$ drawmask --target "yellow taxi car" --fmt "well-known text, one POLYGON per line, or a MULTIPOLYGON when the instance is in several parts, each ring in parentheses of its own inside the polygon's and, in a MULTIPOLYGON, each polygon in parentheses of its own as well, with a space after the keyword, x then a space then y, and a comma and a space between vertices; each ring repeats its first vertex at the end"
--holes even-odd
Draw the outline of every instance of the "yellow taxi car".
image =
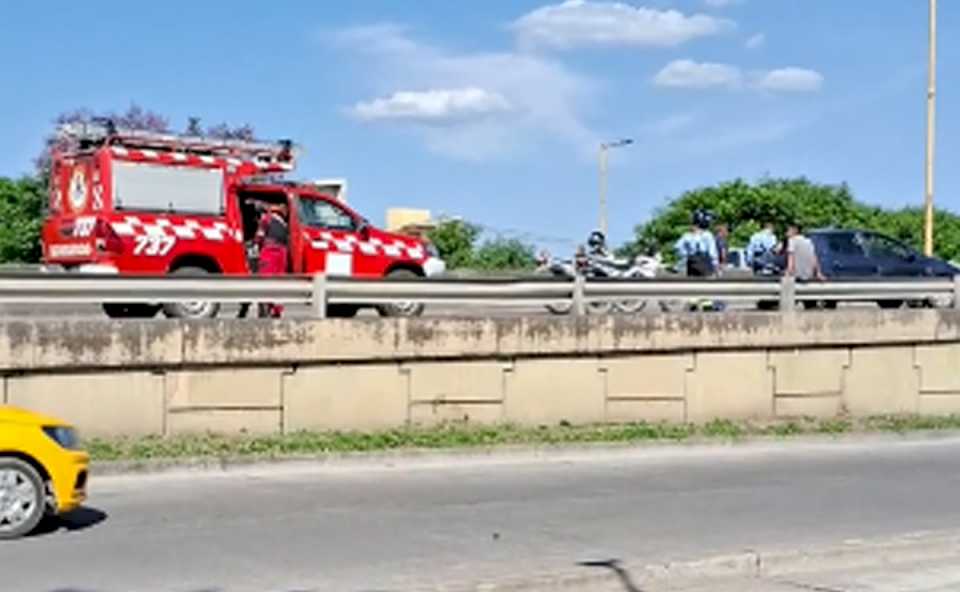
POLYGON ((0 539, 16 538, 32 531, 46 514, 61 514, 75 509, 85 500, 89 458, 87 453, 78 449, 79 445, 74 428, 61 420, 13 407, 0 405, 0 539))

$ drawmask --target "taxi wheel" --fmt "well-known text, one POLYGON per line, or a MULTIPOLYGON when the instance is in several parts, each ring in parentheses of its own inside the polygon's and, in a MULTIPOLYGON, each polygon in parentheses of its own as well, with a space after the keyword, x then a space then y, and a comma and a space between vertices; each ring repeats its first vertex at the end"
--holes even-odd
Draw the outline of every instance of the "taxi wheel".
MULTIPOLYGON (((381 317, 418 317, 422 315, 425 308, 424 304, 410 301, 406 302, 399 302, 376 307, 381 317)), ((398 269, 387 274, 387 278, 404 279, 417 279, 422 277, 410 269, 398 269)))
POLYGON ((0 458, 0 539, 11 539, 20 537, 29 533, 35 529, 45 514, 45 497, 43 480, 35 469, 24 461, 14 458, 0 458))

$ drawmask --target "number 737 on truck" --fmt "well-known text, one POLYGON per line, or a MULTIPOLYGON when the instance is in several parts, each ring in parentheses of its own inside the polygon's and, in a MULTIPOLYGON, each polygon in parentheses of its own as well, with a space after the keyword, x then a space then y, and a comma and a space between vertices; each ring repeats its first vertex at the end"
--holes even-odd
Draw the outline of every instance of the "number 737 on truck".
MULTIPOLYGON (((295 168, 295 147, 290 141, 268 142, 232 140, 119 129, 109 121, 61 125, 52 149, 48 216, 41 231, 44 263, 80 273, 201 275, 206 274, 250 275, 253 264, 248 252, 257 230, 261 206, 285 204, 289 213, 289 273, 363 277, 420 277, 441 274, 445 267, 432 244, 425 239, 381 231, 336 197, 330 187, 285 180, 283 176, 295 168)), ((152 317, 161 311, 172 318, 212 318, 219 313, 217 302, 138 304, 104 303, 104 310, 111 317, 152 317)), ((378 307, 383 315, 417 315, 423 306, 400 303, 378 307)), ((349 316, 356 313, 356 307, 345 306, 338 313, 349 316)))

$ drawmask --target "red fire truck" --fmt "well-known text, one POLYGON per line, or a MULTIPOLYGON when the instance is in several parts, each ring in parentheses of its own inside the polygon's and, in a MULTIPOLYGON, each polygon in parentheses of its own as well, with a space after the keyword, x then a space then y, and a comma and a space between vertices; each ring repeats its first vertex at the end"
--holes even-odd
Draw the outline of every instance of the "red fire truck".
MULTIPOLYGON (((259 207, 269 204, 286 204, 290 213, 290 272, 368 277, 436 275, 445 269, 433 246, 422 239, 385 232, 370 225, 366 219, 316 184, 285 181, 282 176, 294 168, 294 147, 290 141, 271 143, 226 140, 118 129, 108 121, 62 126, 53 150, 48 215, 42 233, 44 262, 77 272, 133 274, 250 274, 248 248, 257 228, 259 207)), ((173 318, 211 318, 220 312, 218 303, 103 304, 110 317, 152 317, 160 311, 173 318)), ((383 315, 416 315, 423 311, 420 305, 399 303, 379 308, 383 315)), ((340 314, 354 315, 356 307, 345 307, 340 314)))

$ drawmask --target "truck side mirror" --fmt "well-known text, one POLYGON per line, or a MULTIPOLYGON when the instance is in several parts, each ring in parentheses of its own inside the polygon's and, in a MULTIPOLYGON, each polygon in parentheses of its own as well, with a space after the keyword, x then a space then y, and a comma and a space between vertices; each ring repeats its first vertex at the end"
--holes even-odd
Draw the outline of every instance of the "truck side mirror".
POLYGON ((365 239, 369 238, 370 232, 370 225, 366 220, 362 220, 358 222, 357 231, 361 238, 365 239))

